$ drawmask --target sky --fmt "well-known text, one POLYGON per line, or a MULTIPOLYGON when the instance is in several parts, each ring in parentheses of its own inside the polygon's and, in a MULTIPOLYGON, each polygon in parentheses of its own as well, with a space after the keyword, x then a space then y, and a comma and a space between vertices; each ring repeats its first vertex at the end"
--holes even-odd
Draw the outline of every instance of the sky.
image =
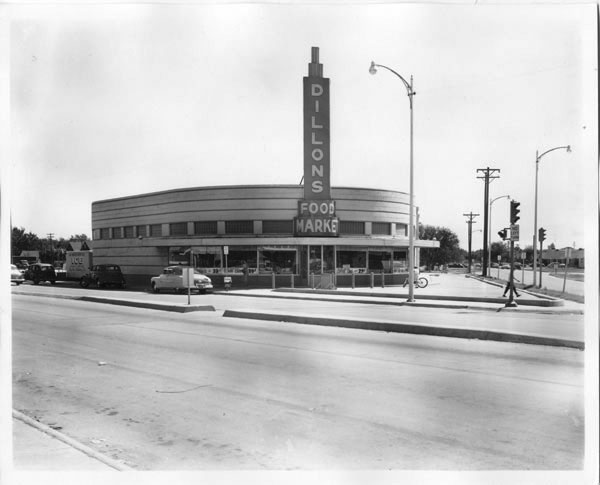
MULTIPOLYGON (((415 200, 423 224, 448 227, 458 235, 463 248, 467 248, 467 212, 479 214, 473 227, 473 250, 483 246, 484 183, 476 169, 497 168, 499 177, 490 184, 490 199, 507 195, 521 203, 521 247, 533 244, 536 153, 570 144, 572 153, 560 148, 542 157, 539 164, 538 227, 546 228, 548 245, 584 247, 592 224, 597 225, 597 206, 589 207, 597 195, 597 109, 594 5, 313 4, 249 4, 136 5, 20 6, 11 12, 10 49, 10 159, 3 189, 9 192, 11 224, 44 237, 51 232, 57 238, 84 233, 91 237, 91 205, 93 201, 183 187, 253 184, 299 184, 303 173, 302 78, 307 75, 312 45, 319 47, 325 76, 331 80, 331 185, 409 191, 409 105, 406 90, 398 78, 384 70, 369 75, 370 61, 388 66, 407 78, 414 76, 414 164, 415 200)), ((509 225, 509 200, 505 197, 492 203, 492 241, 498 240, 497 231, 509 225)))

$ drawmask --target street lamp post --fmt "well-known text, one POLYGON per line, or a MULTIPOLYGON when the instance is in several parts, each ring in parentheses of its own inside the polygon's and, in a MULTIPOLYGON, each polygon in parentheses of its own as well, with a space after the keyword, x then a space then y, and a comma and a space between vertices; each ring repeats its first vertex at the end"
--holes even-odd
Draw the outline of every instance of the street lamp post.
MULTIPOLYGON (((536 149, 536 161, 535 184, 534 216, 534 223, 533 246, 533 286, 536 287, 536 278, 537 256, 537 234, 538 230, 537 223, 538 192, 538 182, 539 162, 543 156, 555 150, 562 149, 566 149, 567 152, 571 152, 570 144, 566 146, 558 146, 550 149, 546 151, 539 155, 536 149)), ((541 274, 540 276, 540 287, 541 285, 541 274)))
POLYGON ((410 106, 410 157, 409 210, 409 241, 408 264, 409 293, 408 302, 414 302, 414 238, 414 198, 413 149, 413 97, 416 93, 413 89, 413 76, 410 77, 410 83, 405 80, 402 76, 392 69, 383 65, 375 64, 372 60, 369 72, 373 75, 377 73, 377 67, 386 69, 398 77, 406 88, 410 106))
POLYGON ((491 263, 492 265, 491 258, 491 231, 492 223, 491 225, 492 215, 492 204, 497 200, 504 198, 509 198, 510 200, 510 195, 504 195, 496 198, 490 201, 489 207, 489 211, 488 234, 488 273, 491 278, 491 263))

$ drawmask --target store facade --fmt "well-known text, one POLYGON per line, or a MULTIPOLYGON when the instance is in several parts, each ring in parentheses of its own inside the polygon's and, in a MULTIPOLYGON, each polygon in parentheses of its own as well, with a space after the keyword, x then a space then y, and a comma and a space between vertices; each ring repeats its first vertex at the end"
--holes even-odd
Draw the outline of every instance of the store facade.
MULTIPOLYGON (((322 77, 322 66, 318 61, 318 48, 313 48, 308 77, 304 77, 304 185, 258 185, 185 188, 99 201, 92 203, 92 226, 94 245, 94 262, 119 264, 129 281, 141 285, 170 265, 191 265, 209 275, 217 288, 225 276, 233 278, 234 286, 268 287, 273 286, 365 286, 373 284, 377 274, 377 284, 400 284, 407 276, 409 196, 402 192, 364 188, 330 187, 329 79, 322 77)), ((439 242, 415 240, 416 263, 420 247, 439 247, 439 242)))

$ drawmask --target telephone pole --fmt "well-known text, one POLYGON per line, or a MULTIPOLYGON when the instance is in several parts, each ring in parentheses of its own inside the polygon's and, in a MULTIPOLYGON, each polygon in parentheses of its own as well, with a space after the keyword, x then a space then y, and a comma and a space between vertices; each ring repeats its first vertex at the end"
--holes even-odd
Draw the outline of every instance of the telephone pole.
POLYGON ((466 221, 468 225, 468 273, 471 273, 472 257, 472 224, 475 222, 473 218, 479 216, 479 214, 473 214, 471 210, 471 212, 467 214, 462 215, 470 218, 466 221))
POLYGON ((482 275, 483 277, 487 276, 488 262, 487 257, 488 259, 488 221, 489 213, 488 215, 489 201, 489 181, 500 177, 497 175, 493 175, 497 172, 500 173, 500 169, 493 169, 488 167, 484 169, 477 169, 477 172, 482 172, 483 175, 476 177, 484 180, 484 218, 483 241, 483 248, 482 275))

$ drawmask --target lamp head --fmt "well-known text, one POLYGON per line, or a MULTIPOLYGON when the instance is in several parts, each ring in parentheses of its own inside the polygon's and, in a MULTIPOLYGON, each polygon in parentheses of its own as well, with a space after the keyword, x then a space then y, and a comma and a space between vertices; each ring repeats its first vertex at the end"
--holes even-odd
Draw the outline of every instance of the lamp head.
POLYGON ((377 73, 377 69, 376 69, 374 61, 372 61, 369 69, 369 73, 373 75, 377 73))
POLYGON ((568 145, 566 149, 567 152, 570 153, 572 151, 570 145, 568 145))

